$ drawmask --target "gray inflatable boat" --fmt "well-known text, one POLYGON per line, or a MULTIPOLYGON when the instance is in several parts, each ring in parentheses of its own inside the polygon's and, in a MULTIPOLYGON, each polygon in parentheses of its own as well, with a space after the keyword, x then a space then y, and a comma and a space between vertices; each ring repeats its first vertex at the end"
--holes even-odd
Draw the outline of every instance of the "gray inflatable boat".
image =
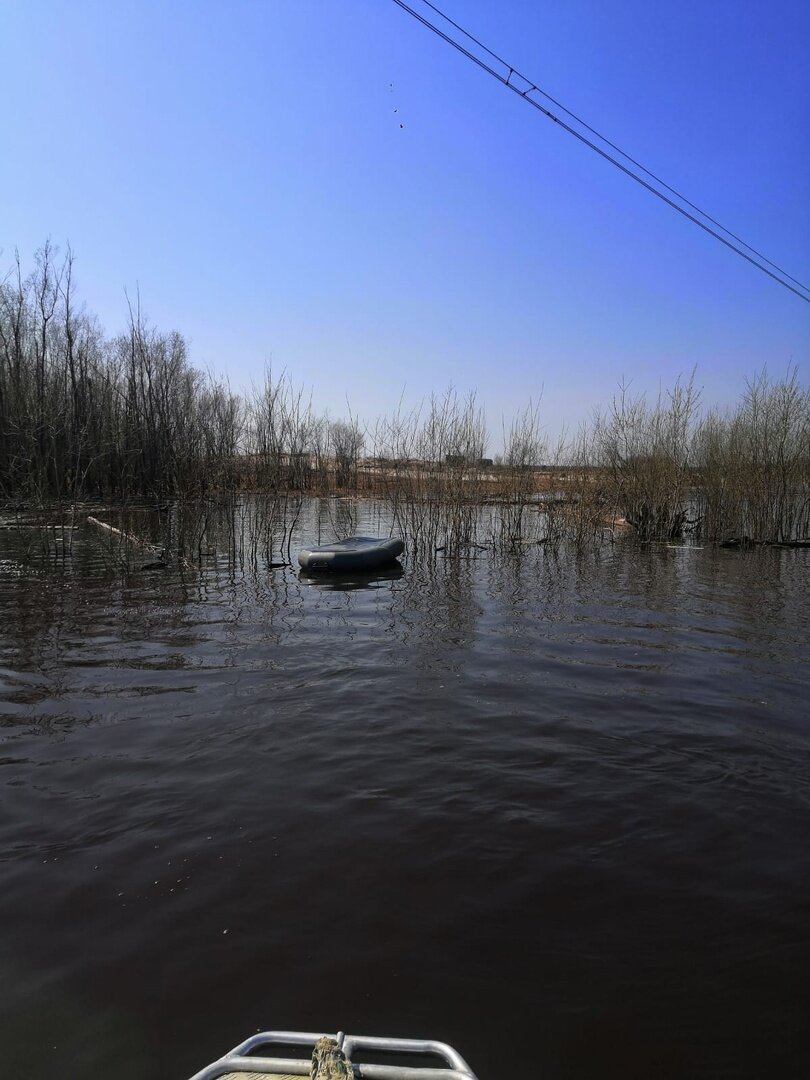
POLYGON ((349 537, 330 545, 302 549, 298 555, 298 560, 302 568, 308 571, 342 572, 373 569, 393 562, 404 550, 404 542, 398 538, 349 537))

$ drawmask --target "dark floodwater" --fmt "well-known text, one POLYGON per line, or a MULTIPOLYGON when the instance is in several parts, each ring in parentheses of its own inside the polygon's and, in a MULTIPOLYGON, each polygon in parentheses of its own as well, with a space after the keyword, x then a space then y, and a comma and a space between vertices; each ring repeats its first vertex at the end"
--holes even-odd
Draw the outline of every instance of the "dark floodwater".
MULTIPOLYGON (((221 557, 200 573, 112 572, 91 529, 82 529, 66 576, 22 565, 17 534, 0 532, 0 1073, 4 1078, 97 1077, 182 1079, 249 1033, 272 1026, 439 1038, 455 1043, 483 1079, 572 1077, 799 1076, 810 1070, 810 553, 713 551, 619 544, 582 559, 529 554, 520 562, 477 560, 425 569, 405 560, 405 575, 341 590, 308 584, 290 570, 236 569, 221 557)), ((302 540, 317 532, 315 503, 299 523, 302 540)), ((326 539, 335 507, 320 520, 326 539)))

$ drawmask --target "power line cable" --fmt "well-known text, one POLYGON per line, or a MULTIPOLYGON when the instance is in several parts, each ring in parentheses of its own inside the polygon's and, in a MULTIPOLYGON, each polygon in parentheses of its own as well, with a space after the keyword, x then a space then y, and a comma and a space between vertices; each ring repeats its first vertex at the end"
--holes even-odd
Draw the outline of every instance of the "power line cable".
POLYGON ((621 149, 552 97, 427 0, 421 0, 424 4, 505 68, 508 68, 508 75, 504 76, 416 10, 403 0, 392 1, 423 25, 529 104, 669 206, 804 301, 810 303, 810 288, 793 277, 729 230, 621 149), (665 189, 755 255, 755 259, 666 195, 530 96, 534 91, 540 94, 665 189), (527 85, 523 91, 511 81, 514 76, 527 85), (763 262, 777 270, 781 277, 767 268, 763 262), (787 282, 793 281, 800 289, 795 288, 787 282))
POLYGON ((810 289, 772 261, 679 192, 601 133, 543 89, 535 84, 501 57, 445 14, 429 0, 422 0, 423 3, 479 47, 499 63, 508 68, 520 79, 528 85, 529 89, 520 93, 525 94, 536 92, 540 94, 615 151, 687 205, 787 278, 806 291, 810 289))

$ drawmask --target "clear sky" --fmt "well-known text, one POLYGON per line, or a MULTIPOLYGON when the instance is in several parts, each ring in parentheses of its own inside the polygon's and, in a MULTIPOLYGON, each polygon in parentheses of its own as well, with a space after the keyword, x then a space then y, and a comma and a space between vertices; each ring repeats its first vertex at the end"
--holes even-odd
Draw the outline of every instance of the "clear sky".
MULTIPOLYGON (((266 361, 312 389, 315 404, 345 415, 347 401, 364 419, 447 386, 477 390, 493 430, 530 396, 542 398, 549 431, 578 422, 625 377, 638 389, 655 389, 695 366, 707 402, 736 399, 746 377, 765 364, 775 375, 798 363, 802 382, 810 377, 810 308, 658 202, 422 28, 390 0, 284 0, 205 2, 0 0, 0 83, 3 106, 0 157, 0 241, 5 265, 17 246, 27 263, 45 238, 74 247, 81 295, 111 332, 124 325, 124 288, 140 287, 143 306, 159 327, 185 332, 196 363, 227 375, 235 388, 261 376, 266 361)), ((543 88, 800 280, 810 283, 810 5, 804 0, 442 0, 439 6, 543 88)))

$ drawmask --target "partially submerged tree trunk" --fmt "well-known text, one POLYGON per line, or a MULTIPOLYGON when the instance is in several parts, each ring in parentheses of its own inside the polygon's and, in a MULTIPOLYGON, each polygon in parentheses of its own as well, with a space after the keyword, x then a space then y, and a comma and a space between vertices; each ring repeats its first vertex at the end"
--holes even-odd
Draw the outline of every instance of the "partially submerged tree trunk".
MULTIPOLYGON (((119 529, 92 516, 87 516, 87 522, 104 530, 111 534, 119 537, 123 543, 128 543, 139 547, 155 555, 156 559, 143 565, 140 569, 162 569, 171 565, 167 551, 132 534, 119 529)), ((177 564, 184 567, 188 565, 185 559, 178 557, 177 564)))

